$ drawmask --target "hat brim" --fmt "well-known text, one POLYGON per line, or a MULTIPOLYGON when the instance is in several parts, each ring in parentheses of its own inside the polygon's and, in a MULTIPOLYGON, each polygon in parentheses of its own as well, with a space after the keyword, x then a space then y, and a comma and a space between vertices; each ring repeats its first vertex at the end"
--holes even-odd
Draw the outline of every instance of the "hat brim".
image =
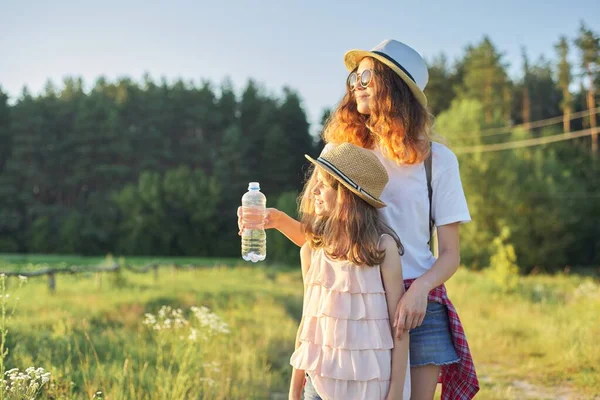
POLYGON ((378 199, 374 199, 360 192, 356 189, 343 180, 339 178, 336 172, 326 165, 317 160, 314 159, 308 155, 304 156, 313 164, 317 166, 322 168, 347 188, 369 204, 377 208, 382 208, 387 206, 385 203, 378 199))
POLYGON ((427 99, 424 93, 408 75, 392 62, 386 58, 376 53, 369 51, 354 49, 356 50, 351 50, 345 53, 344 58, 344 64, 349 71, 356 69, 361 60, 366 57, 373 57, 387 66, 400 76, 402 80, 406 83, 415 97, 423 106, 427 106, 427 99))

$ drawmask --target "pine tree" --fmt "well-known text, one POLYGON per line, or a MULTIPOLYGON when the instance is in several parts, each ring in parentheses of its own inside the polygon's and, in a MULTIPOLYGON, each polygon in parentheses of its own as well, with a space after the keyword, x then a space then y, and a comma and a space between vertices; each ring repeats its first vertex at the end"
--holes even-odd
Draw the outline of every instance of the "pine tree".
MULTIPOLYGON (((494 45, 488 37, 484 37, 481 43, 477 46, 468 46, 462 68, 463 80, 459 90, 459 94, 466 97, 476 99, 481 103, 484 109, 485 121, 488 125, 505 118, 507 114, 507 109, 510 109, 510 100, 506 95, 506 87, 508 84, 508 78, 505 70, 505 66, 502 59, 503 55, 497 51, 494 45)), ((508 124, 511 121, 503 121, 508 124)))
POLYGON ((579 35, 575 41, 575 44, 579 49, 581 53, 581 67, 584 71, 583 74, 588 80, 587 103, 587 107, 590 111, 589 120, 590 129, 593 129, 592 140, 592 153, 595 154, 598 152, 598 140, 596 127, 597 127, 596 113, 591 111, 596 108, 595 103, 596 89, 595 84, 596 74, 598 73, 600 65, 600 37, 586 26, 582 20, 580 27, 579 35))
POLYGON ((526 127, 525 129, 529 130, 529 125, 531 122, 531 113, 530 90, 529 86, 530 82, 530 70, 528 57, 525 49, 523 46, 522 50, 523 66, 523 89, 522 120, 526 127))
POLYGON ((571 132, 571 119, 570 117, 572 109, 572 101, 573 101, 571 93, 569 89, 572 80, 571 67, 568 58, 569 46, 567 38, 561 35, 560 41, 555 46, 559 58, 557 75, 558 85, 561 90, 562 94, 561 108, 563 113, 563 128, 564 132, 571 132))

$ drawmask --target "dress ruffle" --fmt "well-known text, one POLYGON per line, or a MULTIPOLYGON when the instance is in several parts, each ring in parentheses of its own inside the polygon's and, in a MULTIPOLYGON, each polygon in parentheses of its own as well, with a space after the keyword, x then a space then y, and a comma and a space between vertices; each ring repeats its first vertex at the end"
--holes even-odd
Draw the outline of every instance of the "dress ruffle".
POLYGON ((299 347, 293 354, 291 358, 291 363, 295 368, 314 373, 319 377, 322 377, 339 380, 361 381, 380 380, 389 380, 391 368, 390 350, 352 350, 331 348, 326 346, 322 346, 309 342, 302 342, 299 347))
POLYGON ((389 391, 390 381, 380 381, 376 380, 366 381, 352 381, 338 380, 321 377, 315 377, 309 372, 313 384, 317 392, 321 396, 323 400, 340 400, 338 399, 351 400, 358 399, 371 400, 384 399, 389 391))
POLYGON ((394 345, 390 330, 388 319, 372 320, 345 320, 328 317, 314 317, 310 316, 304 318, 303 326, 299 337, 300 341, 313 343, 317 345, 330 347, 336 349, 359 350, 375 349, 380 350, 391 350, 394 345))
POLYGON ((391 381, 380 381, 376 380, 366 381, 347 381, 324 378, 316 379, 311 376, 312 381, 318 393, 323 393, 322 400, 335 400, 342 399, 346 400, 359 399, 367 399, 371 400, 384 399, 388 392, 391 381), (329 393, 335 394, 330 398, 329 393))
POLYGON ((318 284, 328 289, 340 292, 359 293, 385 293, 380 275, 380 270, 378 266, 373 267, 365 266, 355 266, 348 262, 334 261, 329 259, 323 254, 321 249, 321 265, 317 268, 310 268, 305 278, 307 283, 315 285, 318 284))
POLYGON ((308 285, 306 288, 306 296, 303 309, 303 315, 308 316, 327 316, 335 318, 348 319, 354 320, 389 319, 386 299, 384 293, 354 293, 334 291, 318 284, 314 285, 308 285))
POLYGON ((290 362, 296 369, 305 370, 310 376, 315 389, 324 400, 355 399, 373 400, 384 399, 389 389, 391 369, 391 350, 394 345, 389 320, 387 304, 379 267, 356 266, 349 262, 331 260, 320 250, 313 255, 312 265, 305 277, 306 292, 303 307, 303 326, 299 336, 300 344, 297 350, 292 354, 290 362))

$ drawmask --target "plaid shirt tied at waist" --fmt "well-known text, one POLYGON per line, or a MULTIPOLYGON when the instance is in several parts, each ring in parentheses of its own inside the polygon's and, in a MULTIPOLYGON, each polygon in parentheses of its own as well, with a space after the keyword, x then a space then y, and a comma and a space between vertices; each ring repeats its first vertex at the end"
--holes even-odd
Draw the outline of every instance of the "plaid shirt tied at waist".
MULTIPOLYGON (((438 382, 442 384, 442 400, 469 400, 473 398, 479 390, 479 385, 473 361, 466 338, 465 333, 456 310, 452 303, 448 297, 446 288, 443 284, 429 291, 428 300, 442 304, 447 307, 449 322, 453 345, 460 359, 458 363, 446 365, 442 365, 438 382)), ((404 280, 406 291, 415 280, 414 279, 404 280)))

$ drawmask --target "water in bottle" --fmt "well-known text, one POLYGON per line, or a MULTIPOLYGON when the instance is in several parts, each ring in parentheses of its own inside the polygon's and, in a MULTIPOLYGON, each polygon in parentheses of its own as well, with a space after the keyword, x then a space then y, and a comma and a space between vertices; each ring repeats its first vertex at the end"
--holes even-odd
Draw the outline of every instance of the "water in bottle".
POLYGON ((242 216, 244 223, 244 230, 242 233, 242 247, 241 245, 242 258, 247 261, 257 262, 262 261, 266 258, 266 233, 264 227, 264 221, 266 210, 266 197, 260 190, 260 186, 258 182, 249 182, 248 192, 242 196, 242 216))

